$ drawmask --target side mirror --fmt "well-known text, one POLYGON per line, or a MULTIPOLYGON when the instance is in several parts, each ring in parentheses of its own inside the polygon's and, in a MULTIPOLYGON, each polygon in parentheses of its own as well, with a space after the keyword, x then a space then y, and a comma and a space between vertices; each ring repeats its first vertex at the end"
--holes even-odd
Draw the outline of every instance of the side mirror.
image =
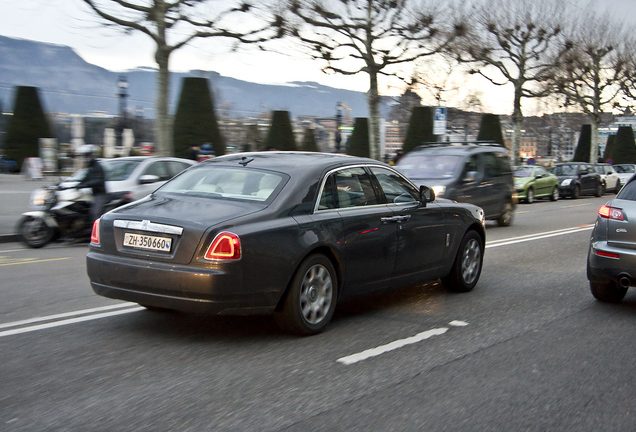
POLYGON ((468 183, 475 182, 477 177, 478 173, 477 171, 469 171, 464 175, 463 182, 468 183))
POLYGON ((419 195, 420 201, 424 207, 429 202, 433 202, 435 199, 435 192, 431 189, 425 185, 421 185, 419 189, 419 195))
POLYGON ((139 179, 139 183, 142 184, 149 184, 154 183, 159 181, 160 179, 158 176, 154 175, 142 175, 139 179))

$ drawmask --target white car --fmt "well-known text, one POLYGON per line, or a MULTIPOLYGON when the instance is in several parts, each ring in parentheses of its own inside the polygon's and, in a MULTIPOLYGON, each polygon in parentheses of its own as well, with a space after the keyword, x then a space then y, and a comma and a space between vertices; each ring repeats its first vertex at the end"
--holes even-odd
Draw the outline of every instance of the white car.
POLYGON ((606 164, 595 164, 595 169, 601 176, 605 191, 610 192, 618 193, 620 189, 627 181, 622 181, 617 173, 614 169, 612 165, 606 164))
POLYGON ((636 172, 636 164, 618 164, 616 165, 612 165, 613 169, 615 170, 618 175, 620 179, 621 185, 625 185, 629 180, 636 172))
MULTIPOLYGON (((107 193, 124 191, 129 192, 128 199, 132 201, 140 199, 150 194, 167 181, 184 170, 197 163, 196 161, 181 158, 165 157, 134 156, 109 159, 100 159, 99 161, 105 172, 107 193)), ((84 177, 86 170, 82 168, 64 181, 62 185, 70 188, 84 177)))

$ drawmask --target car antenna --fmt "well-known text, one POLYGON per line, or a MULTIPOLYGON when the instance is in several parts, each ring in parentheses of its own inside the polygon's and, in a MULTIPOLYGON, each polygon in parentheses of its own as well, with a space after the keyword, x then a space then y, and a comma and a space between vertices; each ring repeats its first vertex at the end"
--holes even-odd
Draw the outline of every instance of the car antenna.
POLYGON ((254 160, 253 158, 248 159, 246 158, 248 157, 244 156, 240 159, 242 160, 238 163, 245 167, 248 164, 254 160))

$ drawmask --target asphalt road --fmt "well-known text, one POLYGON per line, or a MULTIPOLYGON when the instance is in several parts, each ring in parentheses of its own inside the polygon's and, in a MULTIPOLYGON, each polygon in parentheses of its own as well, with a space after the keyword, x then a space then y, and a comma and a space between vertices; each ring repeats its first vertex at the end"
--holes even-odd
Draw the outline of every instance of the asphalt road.
POLYGON ((486 257, 481 280, 472 293, 449 294, 438 284, 423 285, 339 305, 335 317, 323 334, 302 339, 280 333, 268 317, 218 318, 152 312, 92 295, 83 265, 87 247, 56 244, 34 251, 15 243, 0 244, 0 430, 5 431, 385 431, 633 431, 636 366, 630 341, 635 333, 636 290, 619 305, 600 304, 590 295, 585 274, 586 247, 598 207, 611 197, 520 204, 513 227, 488 226, 486 257))

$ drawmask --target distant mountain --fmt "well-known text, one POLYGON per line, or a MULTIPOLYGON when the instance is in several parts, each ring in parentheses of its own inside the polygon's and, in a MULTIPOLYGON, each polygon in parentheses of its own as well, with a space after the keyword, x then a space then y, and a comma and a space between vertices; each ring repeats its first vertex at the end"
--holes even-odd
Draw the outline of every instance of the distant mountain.
MULTIPOLYGON (((4 109, 13 109, 14 86, 34 86, 39 88, 45 111, 53 113, 85 114, 100 111, 115 115, 119 112, 119 105, 117 81, 120 75, 125 75, 129 83, 127 105, 130 111, 142 110, 145 117, 155 117, 156 69, 142 68, 122 73, 110 71, 86 62, 70 47, 0 36, 0 100, 4 109)), ((216 110, 225 110, 231 117, 244 117, 274 110, 288 110, 292 115, 335 116, 336 104, 340 101, 350 107, 352 117, 369 117, 365 93, 333 88, 310 82, 293 82, 286 85, 268 85, 253 83, 222 76, 214 71, 192 71, 188 73, 171 73, 170 109, 173 114, 181 87, 182 78, 188 76, 202 76, 209 79, 214 93, 216 110)), ((381 112, 386 113, 386 106, 382 106, 381 112)))

